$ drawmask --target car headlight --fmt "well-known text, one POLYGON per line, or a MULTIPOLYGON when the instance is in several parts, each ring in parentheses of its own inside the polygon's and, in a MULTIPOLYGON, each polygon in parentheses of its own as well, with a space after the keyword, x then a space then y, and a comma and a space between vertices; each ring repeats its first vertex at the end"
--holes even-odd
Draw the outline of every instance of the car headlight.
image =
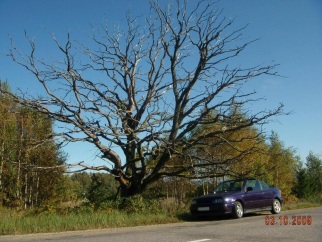
POLYGON ((231 203, 235 200, 232 198, 226 198, 224 199, 225 203, 231 203))
POLYGON ((215 204, 223 203, 223 199, 221 198, 215 198, 217 199, 213 199, 211 202, 215 204))
POLYGON ((196 200, 192 200, 191 205, 193 205, 197 204, 197 201, 196 200))

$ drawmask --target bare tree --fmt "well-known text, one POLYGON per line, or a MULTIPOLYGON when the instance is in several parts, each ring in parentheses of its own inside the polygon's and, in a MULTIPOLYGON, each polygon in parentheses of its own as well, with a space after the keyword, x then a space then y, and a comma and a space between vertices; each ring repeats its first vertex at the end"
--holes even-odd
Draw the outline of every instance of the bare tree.
MULTIPOLYGON (((210 0, 192 1, 190 6, 186 1, 176 0, 164 9, 155 1, 150 1, 150 13, 143 23, 127 14, 127 29, 123 31, 110 31, 106 25, 89 37, 97 48, 89 48, 82 44, 72 45, 69 33, 66 43, 62 44, 53 36, 57 49, 63 56, 63 61, 51 62, 37 57, 35 42, 25 34, 30 44, 30 54, 24 55, 13 45, 10 55, 14 61, 30 71, 44 88, 44 93, 37 97, 22 93, 12 97, 18 103, 38 110, 48 115, 61 125, 60 132, 53 134, 63 142, 87 142, 93 144, 101 154, 101 158, 107 162, 104 166, 91 167, 84 162, 77 163, 84 169, 103 170, 113 174, 120 184, 122 196, 129 196, 142 192, 147 185, 165 176, 191 176, 193 169, 191 159, 198 159, 197 154, 193 158, 184 151, 196 147, 211 145, 203 142, 203 137, 221 137, 222 132, 239 130, 256 125, 260 126, 266 123, 271 117, 282 114, 282 104, 273 110, 265 110, 254 113, 249 110, 249 117, 241 122, 217 131, 195 136, 192 140, 188 141, 187 136, 200 125, 211 112, 217 113, 210 119, 206 119, 208 124, 221 122, 229 116, 230 106, 249 107, 252 102, 259 102, 255 92, 246 92, 243 88, 249 80, 262 75, 277 75, 274 69, 276 65, 248 67, 232 67, 229 63, 254 41, 241 42, 245 27, 233 29, 234 20, 226 19, 210 0)), ((208 164, 212 166, 219 160, 214 160, 208 164)), ((1 94, 12 95, 2 89, 1 94)))

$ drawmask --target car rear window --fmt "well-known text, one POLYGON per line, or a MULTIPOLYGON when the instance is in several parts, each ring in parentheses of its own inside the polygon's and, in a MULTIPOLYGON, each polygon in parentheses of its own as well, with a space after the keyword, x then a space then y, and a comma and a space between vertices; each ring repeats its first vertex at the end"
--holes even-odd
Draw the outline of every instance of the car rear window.
POLYGON ((269 189, 269 187, 264 181, 260 181, 260 183, 262 187, 262 189, 269 189))

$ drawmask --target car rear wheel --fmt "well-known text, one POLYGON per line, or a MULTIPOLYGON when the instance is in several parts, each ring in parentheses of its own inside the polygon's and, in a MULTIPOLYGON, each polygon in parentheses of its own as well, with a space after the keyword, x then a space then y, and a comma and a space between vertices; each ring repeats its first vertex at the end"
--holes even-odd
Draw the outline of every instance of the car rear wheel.
POLYGON ((240 218, 242 217, 244 212, 243 211, 243 205, 239 202, 235 202, 233 212, 233 217, 236 218, 240 218))
POLYGON ((271 214, 279 214, 281 210, 281 205, 279 200, 278 199, 274 199, 271 212, 273 213, 271 214))

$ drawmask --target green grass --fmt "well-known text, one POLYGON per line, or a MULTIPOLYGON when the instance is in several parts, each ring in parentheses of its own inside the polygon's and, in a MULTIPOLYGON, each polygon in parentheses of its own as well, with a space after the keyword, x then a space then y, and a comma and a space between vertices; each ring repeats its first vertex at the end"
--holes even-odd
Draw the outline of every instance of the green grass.
MULTIPOLYGON (((121 210, 114 208, 105 208, 95 211, 93 208, 84 206, 77 209, 68 210, 64 209, 46 209, 38 210, 36 209, 18 212, 14 210, 5 209, 0 207, 0 235, 11 235, 37 233, 59 232, 66 231, 81 230, 105 228, 124 227, 170 223, 185 221, 190 221, 192 217, 186 208, 177 213, 173 206, 167 206, 169 210, 160 210, 147 208, 142 206, 139 210, 135 210, 134 207, 128 207, 132 209, 121 210)), ((289 210, 313 207, 322 206, 322 198, 300 200, 284 204, 283 210, 289 210)), ((138 208, 139 203, 134 204, 138 208)))
POLYGON ((318 207, 322 206, 322 197, 318 197, 314 198, 302 199, 297 201, 291 202, 284 204, 282 209, 284 210, 288 210, 301 209, 313 207, 318 207))
POLYGON ((115 210, 111 211, 99 211, 91 213, 72 213, 63 215, 56 213, 47 213, 35 215, 29 215, 25 216, 13 211, 3 211, 2 209, 0 224, 0 235, 14 235, 18 234, 41 233, 68 231, 79 230, 104 228, 133 226, 157 224, 177 222, 180 220, 176 217, 170 216, 166 214, 129 214, 115 210))

